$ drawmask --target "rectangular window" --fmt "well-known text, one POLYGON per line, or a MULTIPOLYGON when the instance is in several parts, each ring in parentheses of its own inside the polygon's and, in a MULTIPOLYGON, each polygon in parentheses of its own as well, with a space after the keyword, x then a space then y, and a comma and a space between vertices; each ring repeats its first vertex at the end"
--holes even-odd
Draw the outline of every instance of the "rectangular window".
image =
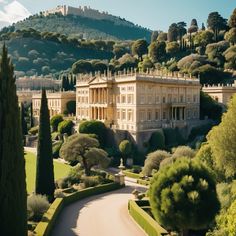
POLYGON ((144 121, 145 119, 145 113, 142 109, 139 113, 140 115, 140 121, 144 121))
POLYGON ((156 97, 156 103, 157 105, 160 101, 160 98, 158 94, 156 97))
POLYGON ((133 121, 133 111, 132 110, 128 110, 128 119, 129 121, 133 121))
POLYGON ((117 118, 119 121, 120 117, 120 110, 117 110, 117 118))
POLYGON ((166 111, 163 111, 163 120, 167 119, 166 116, 166 111))
POLYGON ((166 97, 163 97, 163 103, 166 103, 166 97))
POLYGON ((151 121, 152 119, 152 111, 150 110, 148 110, 147 115, 148 120, 151 121))
POLYGON ((184 101, 184 96, 182 95, 180 95, 180 103, 183 103, 184 101))
POLYGON ((132 104, 133 102, 132 103, 133 98, 132 100, 133 96, 134 95, 128 95, 127 100, 128 98, 128 104, 132 104))
POLYGON ((122 120, 125 120, 126 118, 126 110, 122 109, 122 120))
POLYGON ((120 95, 117 95, 117 103, 120 103, 120 95))
POLYGON ((143 95, 141 95, 140 99, 140 103, 143 104, 145 103, 145 96, 143 95))
POLYGON ((126 103, 126 95, 122 95, 121 99, 121 103, 124 103, 122 104, 126 103))
POLYGON ((156 110, 155 113, 155 120, 159 120, 159 110, 156 110))

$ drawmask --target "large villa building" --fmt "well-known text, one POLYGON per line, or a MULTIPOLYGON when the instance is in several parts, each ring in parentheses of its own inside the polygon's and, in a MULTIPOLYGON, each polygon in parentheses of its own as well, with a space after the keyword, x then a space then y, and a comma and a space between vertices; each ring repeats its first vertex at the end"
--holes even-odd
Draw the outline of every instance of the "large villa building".
POLYGON ((201 87, 198 79, 189 77, 184 75, 168 73, 167 75, 160 71, 150 71, 146 73, 130 72, 119 73, 113 76, 109 73, 106 75, 96 74, 95 76, 89 75, 79 76, 76 87, 76 103, 77 105, 76 116, 78 120, 99 120, 104 122, 115 131, 128 131, 129 133, 138 144, 144 141, 154 131, 162 128, 173 127, 185 127, 199 121, 200 97, 200 91, 201 87))

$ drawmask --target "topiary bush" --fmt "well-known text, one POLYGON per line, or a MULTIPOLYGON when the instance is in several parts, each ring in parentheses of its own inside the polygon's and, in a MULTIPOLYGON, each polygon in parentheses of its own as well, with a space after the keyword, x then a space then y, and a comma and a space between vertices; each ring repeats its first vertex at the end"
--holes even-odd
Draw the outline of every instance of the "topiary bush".
POLYGON ((72 133, 72 129, 74 125, 74 123, 70 120, 65 120, 61 122, 58 126, 58 132, 61 134, 66 134, 71 135, 72 133))
POLYGON ((103 183, 103 181, 101 177, 102 176, 84 176, 83 178, 82 176, 82 181, 84 185, 85 188, 92 187, 94 187, 98 185, 103 183))
POLYGON ((27 198, 27 206, 28 216, 29 220, 32 220, 37 222, 40 221, 43 215, 48 209, 50 205, 48 201, 46 196, 38 195, 32 195, 27 198))
POLYGON ((52 150, 52 154, 53 158, 58 158, 59 157, 59 153, 62 145, 64 143, 62 141, 58 141, 54 143, 53 142, 52 150))
POLYGON ((219 209, 220 205, 216 191, 216 184, 213 175, 205 165, 195 160, 192 160, 188 158, 181 158, 172 165, 167 166, 156 173, 152 179, 149 192, 150 202, 152 212, 156 220, 167 229, 172 230, 176 229, 184 235, 188 235, 188 230, 193 230, 206 229, 213 220, 219 209))
POLYGON ((52 131, 55 132, 58 130, 58 125, 64 120, 62 115, 57 115, 53 116, 50 120, 50 124, 52 128, 52 131))
POLYGON ((66 105, 66 107, 68 114, 75 115, 76 111, 76 101, 68 101, 66 105))
POLYGON ((104 123, 99 121, 83 121, 79 126, 79 133, 90 134, 96 134, 98 138, 99 144, 100 142, 101 147, 104 147, 106 143, 107 130, 104 123))
POLYGON ((160 164, 164 159, 166 159, 170 158, 171 154, 165 151, 158 150, 158 151, 153 152, 148 154, 147 159, 145 161, 144 167, 142 171, 142 174, 145 176, 151 176, 154 169, 155 170, 159 170, 160 164))
POLYGON ((124 164, 126 164, 126 161, 130 154, 131 154, 132 150, 132 145, 129 140, 123 140, 119 145, 119 149, 121 154, 122 154, 124 160, 124 164))
POLYGON ((165 147, 165 138, 164 134, 162 130, 158 131, 157 131, 153 133, 152 134, 149 140, 149 150, 152 151, 159 149, 163 150, 165 147))
POLYGON ((39 128, 38 126, 34 126, 36 127, 32 127, 29 131, 29 134, 34 135, 38 134, 39 128))
POLYGON ((196 152, 194 150, 187 146, 178 146, 178 147, 173 149, 173 151, 172 158, 176 159, 180 157, 184 157, 193 158, 195 156, 196 152))

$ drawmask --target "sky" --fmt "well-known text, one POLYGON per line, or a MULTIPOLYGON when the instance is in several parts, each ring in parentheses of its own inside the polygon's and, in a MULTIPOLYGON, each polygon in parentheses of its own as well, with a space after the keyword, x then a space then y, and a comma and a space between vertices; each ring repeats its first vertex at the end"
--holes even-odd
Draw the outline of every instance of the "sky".
POLYGON ((234 8, 236 8, 236 0, 145 0, 147 1, 141 0, 0 0, 0 27, 4 26, 22 19, 32 14, 34 14, 44 10, 53 8, 58 5, 83 6, 89 6, 92 8, 102 11, 106 11, 112 14, 126 19, 134 23, 153 30, 160 30, 167 31, 170 24, 176 22, 185 21, 189 26, 191 19, 196 18, 200 26, 202 22, 206 22, 208 14, 213 11, 218 11, 223 17, 228 19, 232 13, 234 8))

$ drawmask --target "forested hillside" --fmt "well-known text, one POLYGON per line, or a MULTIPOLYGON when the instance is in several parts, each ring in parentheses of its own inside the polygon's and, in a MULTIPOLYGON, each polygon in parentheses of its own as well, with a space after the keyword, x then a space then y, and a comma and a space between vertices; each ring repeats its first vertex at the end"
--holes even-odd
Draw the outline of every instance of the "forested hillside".
POLYGON ((110 20, 101 19, 101 20, 84 17, 81 16, 71 15, 64 16, 59 14, 44 16, 41 14, 30 17, 23 21, 19 22, 14 25, 16 30, 21 30, 29 28, 32 28, 41 32, 51 32, 63 34, 73 37, 89 39, 115 40, 135 40, 140 38, 144 38, 148 41, 150 41, 151 31, 145 28, 143 28, 125 20, 118 17, 112 16, 110 20))
MULTIPOLYGON (((55 73, 59 71, 66 70, 71 67, 73 63, 80 59, 111 59, 113 55, 112 51, 113 47, 109 48, 96 47, 95 43, 90 43, 90 44, 85 41, 82 42, 74 40, 71 41, 64 37, 60 35, 54 35, 46 33, 41 35, 40 32, 35 31, 31 29, 32 30, 20 31, 6 34, 2 37, 0 43, 1 47, 4 41, 5 41, 8 47, 10 55, 13 61, 15 68, 17 77, 18 76, 41 74, 47 75, 45 74, 55 73)), ((109 42, 106 44, 109 45, 109 42)))

